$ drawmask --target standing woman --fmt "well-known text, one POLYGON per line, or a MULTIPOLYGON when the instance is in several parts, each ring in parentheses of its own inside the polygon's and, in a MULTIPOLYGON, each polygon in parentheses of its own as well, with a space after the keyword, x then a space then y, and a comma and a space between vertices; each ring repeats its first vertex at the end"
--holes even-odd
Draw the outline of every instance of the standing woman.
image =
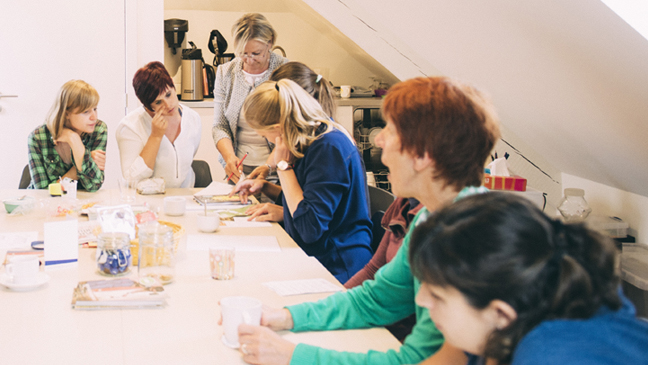
POLYGON ((468 364, 484 364, 484 357, 490 358, 489 364, 645 364, 648 360, 648 322, 636 318, 634 308, 619 290, 620 280, 618 271, 615 267, 617 252, 612 240, 581 225, 563 223, 548 217, 523 197, 502 192, 469 197, 441 211, 417 227, 412 235, 409 257, 413 273, 422 283, 416 299, 417 304, 427 308, 432 319, 449 343, 470 354, 468 364))
POLYGON ((242 166, 242 170, 247 176, 257 167, 266 164, 272 148, 269 141, 255 133, 241 113, 241 109, 247 95, 255 88, 268 79, 273 71, 289 60, 272 52, 272 48, 276 42, 277 36, 275 30, 263 15, 256 13, 251 13, 243 16, 235 23, 232 29, 235 52, 237 57, 233 60, 217 67, 214 92, 214 115, 213 138, 220 155, 219 160, 223 166, 227 176, 233 173, 232 181, 237 183, 241 175, 238 166, 244 155, 248 154, 242 166))
POLYGON ((243 109, 249 124, 262 136, 274 142, 276 146, 273 155, 281 187, 263 180, 246 180, 238 186, 243 200, 251 192, 262 192, 275 201, 281 198, 282 206, 271 204, 258 205, 248 209, 252 219, 263 221, 283 221, 286 231, 308 255, 316 257, 341 283, 345 282, 366 264, 371 257, 371 225, 366 193, 366 179, 361 157, 351 138, 340 125, 330 120, 317 101, 294 81, 284 79, 277 82, 269 81, 261 85, 246 99, 243 109))
POLYGON ((93 87, 81 80, 72 80, 65 83, 61 88, 44 124, 35 129, 28 137, 29 157, 29 166, 31 178, 30 189, 44 189, 61 178, 67 177, 78 182, 77 188, 92 192, 99 190, 104 180, 105 156, 107 137, 107 127, 105 123, 97 119, 97 107, 99 100, 99 94, 93 87))
POLYGON ((133 87, 138 98, 143 105, 124 117, 117 128, 116 135, 120 153, 122 173, 125 179, 139 180, 154 177, 164 179, 166 188, 194 188, 195 175, 191 165, 201 140, 201 120, 198 114, 186 106, 179 103, 172 79, 161 62, 152 62, 137 70, 133 80, 133 87))

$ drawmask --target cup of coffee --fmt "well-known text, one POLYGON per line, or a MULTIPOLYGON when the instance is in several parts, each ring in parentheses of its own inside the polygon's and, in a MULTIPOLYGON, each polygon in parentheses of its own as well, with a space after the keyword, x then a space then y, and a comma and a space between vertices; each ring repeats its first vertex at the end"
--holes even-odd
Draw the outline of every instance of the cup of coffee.
POLYGON ((17 256, 10 258, 9 263, 6 264, 6 273, 9 278, 9 280, 15 284, 24 285, 32 284, 36 283, 39 270, 39 258, 33 255, 28 255, 26 256, 17 256))
POLYGON ((209 233, 214 232, 218 230, 220 226, 220 218, 217 212, 211 212, 198 212, 196 219, 198 229, 202 232, 209 233))
POLYGON ((186 199, 181 196, 170 196, 163 199, 164 214, 171 216, 181 216, 185 214, 186 206, 186 199))
POLYGON ((234 277, 235 257, 235 251, 234 247, 225 246, 227 247, 213 247, 209 249, 210 267, 212 278, 218 280, 229 280, 234 277))
POLYGON ((224 333, 222 340, 225 345, 232 348, 239 348, 238 328, 240 324, 260 325, 262 310, 262 302, 254 298, 242 296, 236 296, 234 297, 227 297, 220 300, 221 313, 222 317, 222 322, 224 333))
POLYGON ((351 92, 351 86, 349 85, 341 85, 340 88, 340 96, 343 98, 350 98, 351 92))

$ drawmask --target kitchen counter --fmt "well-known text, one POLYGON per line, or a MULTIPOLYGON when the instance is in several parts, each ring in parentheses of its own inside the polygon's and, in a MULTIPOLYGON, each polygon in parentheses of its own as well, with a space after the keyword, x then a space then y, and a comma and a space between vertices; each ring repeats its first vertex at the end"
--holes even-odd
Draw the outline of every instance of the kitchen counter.
MULTIPOLYGON (((382 102, 382 97, 373 97, 369 98, 363 97, 361 98, 342 98, 336 99, 337 106, 345 106, 368 107, 374 107, 379 108, 382 102)), ((191 108, 213 108, 214 103, 213 98, 206 98, 201 101, 188 101, 180 100, 181 103, 186 105, 191 108)))

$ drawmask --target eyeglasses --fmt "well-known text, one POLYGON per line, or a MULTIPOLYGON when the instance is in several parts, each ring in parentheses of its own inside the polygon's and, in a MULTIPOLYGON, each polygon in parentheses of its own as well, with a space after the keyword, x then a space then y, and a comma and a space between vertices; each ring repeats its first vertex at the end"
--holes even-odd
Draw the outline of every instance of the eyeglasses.
POLYGON ((259 52, 252 52, 252 54, 242 53, 237 55, 241 58, 244 59, 250 59, 256 61, 263 58, 265 56, 265 52, 269 49, 266 48, 266 50, 259 52))

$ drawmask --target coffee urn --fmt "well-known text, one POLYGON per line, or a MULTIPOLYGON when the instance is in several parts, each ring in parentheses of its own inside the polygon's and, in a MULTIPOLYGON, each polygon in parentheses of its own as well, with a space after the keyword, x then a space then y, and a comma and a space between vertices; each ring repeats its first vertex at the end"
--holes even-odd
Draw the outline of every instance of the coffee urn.
POLYGON ((197 48, 193 42, 189 42, 192 47, 193 48, 183 49, 182 53, 181 70, 182 68, 181 79, 181 100, 190 101, 198 101, 203 100, 203 60, 201 50, 197 48))

